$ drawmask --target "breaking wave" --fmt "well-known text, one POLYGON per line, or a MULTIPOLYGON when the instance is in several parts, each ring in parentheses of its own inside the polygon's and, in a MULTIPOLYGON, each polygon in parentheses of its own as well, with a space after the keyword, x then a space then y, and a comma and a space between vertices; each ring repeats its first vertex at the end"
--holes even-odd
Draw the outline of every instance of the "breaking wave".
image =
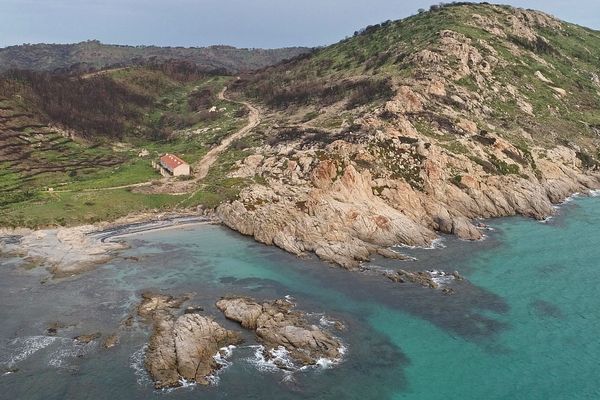
POLYGON ((130 366, 134 371, 138 385, 143 386, 148 385, 152 383, 150 378, 144 366, 144 360, 146 351, 148 346, 144 345, 136 351, 130 356, 130 366))
POLYGON ((64 338, 49 336, 30 336, 26 337, 17 338, 9 342, 6 347, 10 353, 6 358, 0 360, 0 364, 4 365, 10 369, 20 362, 25 360, 34 354, 57 341, 64 340, 64 338))
POLYGON ((214 374, 207 377, 208 380, 211 384, 216 385, 220 382, 219 374, 225 369, 232 365, 230 359, 236 346, 231 345, 226 347, 222 347, 213 358, 219 366, 219 369, 216 370, 214 374))

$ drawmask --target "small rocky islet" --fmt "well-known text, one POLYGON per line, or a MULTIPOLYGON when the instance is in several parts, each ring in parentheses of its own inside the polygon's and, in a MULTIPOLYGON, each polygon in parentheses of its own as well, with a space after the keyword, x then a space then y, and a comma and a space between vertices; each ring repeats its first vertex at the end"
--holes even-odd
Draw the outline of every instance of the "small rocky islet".
MULTIPOLYGON (((226 355, 228 347, 242 343, 241 332, 230 330, 223 327, 210 316, 203 315, 200 307, 189 307, 182 311, 183 305, 191 296, 174 297, 169 295, 151 293, 144 293, 136 311, 138 316, 153 328, 145 353, 144 365, 158 390, 182 386, 185 381, 205 385, 211 384, 213 375, 223 366, 218 359, 226 355)), ((343 354, 344 347, 341 341, 325 330, 308 322, 305 313, 293 309, 295 305, 285 299, 281 299, 260 303, 250 298, 242 297, 224 297, 216 303, 217 308, 229 319, 240 323, 241 327, 255 331, 257 341, 263 345, 263 355, 266 360, 271 361, 278 367, 284 369, 291 368, 286 364, 278 363, 275 359, 276 350, 285 349, 296 366, 316 365, 322 359, 339 361, 343 354)))

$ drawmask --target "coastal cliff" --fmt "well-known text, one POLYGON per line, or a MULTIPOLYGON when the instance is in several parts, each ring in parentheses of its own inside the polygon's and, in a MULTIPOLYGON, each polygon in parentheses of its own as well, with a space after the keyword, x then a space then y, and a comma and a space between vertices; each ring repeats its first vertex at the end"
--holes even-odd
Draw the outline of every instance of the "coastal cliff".
POLYGON ((478 240, 484 236, 473 220, 518 214, 542 220, 554 213, 554 205, 572 194, 600 187, 598 156, 600 85, 598 65, 599 33, 571 25, 540 12, 500 6, 459 4, 373 27, 309 57, 287 63, 241 79, 235 87, 239 94, 261 102, 267 117, 256 136, 258 144, 251 149, 252 155, 237 163, 229 176, 259 181, 241 192, 238 200, 220 205, 216 212, 226 225, 265 244, 275 245, 298 255, 311 251, 324 260, 352 269, 376 253, 395 257, 391 245, 427 246, 441 233, 453 234, 463 239, 478 240))

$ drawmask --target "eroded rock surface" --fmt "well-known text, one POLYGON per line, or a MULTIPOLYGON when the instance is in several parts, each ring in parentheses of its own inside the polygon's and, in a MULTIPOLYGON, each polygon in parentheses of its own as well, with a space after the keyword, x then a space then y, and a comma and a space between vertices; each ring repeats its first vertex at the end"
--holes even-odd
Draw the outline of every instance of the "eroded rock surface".
MULTIPOLYGON (((315 104, 295 104, 292 99, 284 111, 265 102, 263 111, 268 114, 260 134, 266 136, 247 158, 237 163, 230 176, 249 178, 261 177, 260 182, 243 190, 237 200, 221 205, 216 212, 226 225, 265 244, 274 245, 294 254, 313 253, 322 259, 353 270, 374 254, 382 254, 389 245, 428 245, 440 231, 468 240, 480 240, 484 234, 471 222, 477 218, 491 218, 518 214, 542 220, 555 212, 553 205, 574 193, 600 188, 598 150, 598 127, 592 124, 564 125, 583 110, 594 112, 587 99, 594 98, 596 89, 579 98, 574 89, 580 81, 591 80, 593 85, 600 85, 597 68, 591 65, 589 71, 563 76, 559 71, 567 57, 555 39, 571 31, 568 25, 544 13, 494 5, 463 5, 444 9, 456 21, 469 27, 461 32, 450 24, 441 23, 438 31, 432 32, 425 47, 416 49, 411 41, 395 41, 377 57, 388 56, 390 73, 374 68, 372 79, 388 77, 391 91, 380 103, 355 108, 344 95, 337 103, 324 107, 315 95, 315 104)), ((310 59, 270 70, 268 76, 259 75, 248 92, 259 92, 264 80, 292 82, 298 88, 332 85, 328 67, 324 66, 322 79, 299 72, 319 67, 310 59)), ((343 68, 335 73, 351 81, 360 81, 365 75, 343 68)), ((411 31, 412 23, 402 21, 380 29, 411 31)), ((376 38, 367 33, 357 45, 376 38)))
POLYGON ((273 350, 281 347, 285 348, 293 360, 302 365, 314 365, 321 359, 337 360, 342 356, 343 348, 342 343, 329 333, 318 327, 307 322, 303 313, 293 310, 294 305, 286 300, 277 300, 270 302, 259 303, 251 299, 242 297, 221 298, 216 305, 225 315, 229 319, 239 322, 243 327, 254 330, 258 339, 266 346, 264 354, 267 359, 271 357, 273 350))
POLYGON ((146 293, 141 303, 138 307, 138 314, 153 324, 153 331, 146 351, 145 366, 153 380, 156 388, 164 388, 181 386, 183 380, 195 382, 206 386, 210 381, 210 377, 220 366, 215 359, 221 348, 239 343, 241 339, 237 333, 223 328, 216 322, 212 318, 195 313, 188 313, 178 316, 173 313, 188 299, 186 296, 178 298, 164 295, 146 293))

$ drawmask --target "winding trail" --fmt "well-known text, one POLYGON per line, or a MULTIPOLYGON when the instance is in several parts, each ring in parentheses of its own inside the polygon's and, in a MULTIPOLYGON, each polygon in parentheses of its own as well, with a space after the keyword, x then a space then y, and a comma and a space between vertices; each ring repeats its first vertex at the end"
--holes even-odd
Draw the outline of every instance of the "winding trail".
POLYGON ((225 97, 225 92, 228 90, 226 85, 218 95, 218 99, 244 105, 249 110, 248 121, 247 125, 235 133, 223 139, 223 141, 217 146, 212 149, 195 165, 194 174, 197 181, 203 180, 207 175, 211 167, 216 161, 219 155, 224 151, 235 141, 245 136, 261 123, 260 111, 253 105, 245 101, 235 101, 225 97))
MULTIPOLYGON (((239 130, 223 139, 219 145, 213 148, 199 161, 193 166, 194 182, 198 184, 207 176, 210 169, 217 160, 220 155, 235 141, 249 134, 253 129, 259 125, 261 121, 259 109, 248 102, 231 100, 224 95, 227 90, 227 85, 218 93, 218 99, 244 105, 249 111, 247 124, 239 130)), ((77 190, 70 189, 62 190, 53 190, 48 192, 58 193, 77 192, 94 192, 145 187, 152 185, 152 181, 101 188, 92 188, 77 190)), ((201 185, 187 197, 176 205, 177 208, 186 201, 190 199, 201 190, 201 185)), ((189 190, 170 194, 177 195, 182 195, 190 193, 189 190)))

